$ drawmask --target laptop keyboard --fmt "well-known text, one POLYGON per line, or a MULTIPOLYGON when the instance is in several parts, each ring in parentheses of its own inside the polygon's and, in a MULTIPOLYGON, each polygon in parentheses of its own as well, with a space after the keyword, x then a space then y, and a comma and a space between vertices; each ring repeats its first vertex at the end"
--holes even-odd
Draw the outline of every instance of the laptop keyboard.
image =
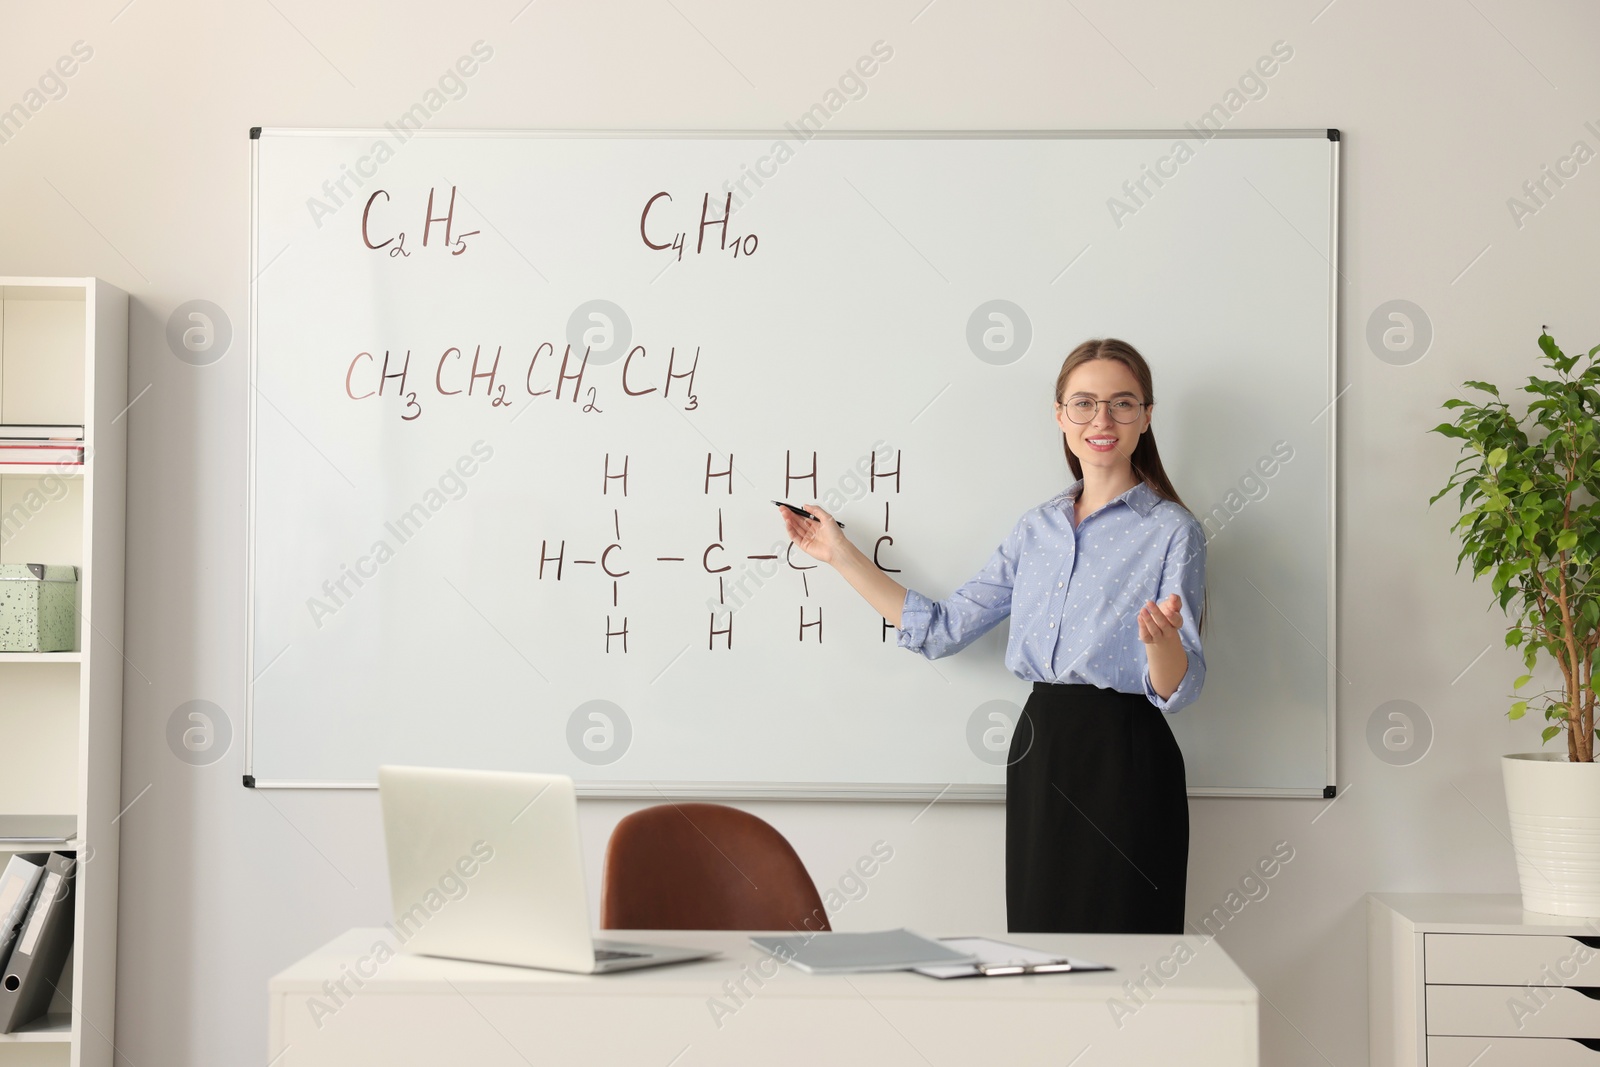
POLYGON ((609 949, 595 948, 594 953, 596 961, 634 958, 642 958, 648 954, 643 953, 609 949))

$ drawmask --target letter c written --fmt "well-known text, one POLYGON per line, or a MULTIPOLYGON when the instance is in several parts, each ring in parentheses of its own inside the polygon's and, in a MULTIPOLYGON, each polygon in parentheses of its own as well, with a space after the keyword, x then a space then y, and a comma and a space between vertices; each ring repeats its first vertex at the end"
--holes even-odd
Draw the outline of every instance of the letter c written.
POLYGON ((347 370, 346 381, 346 390, 349 397, 354 400, 364 399, 373 395, 373 391, 357 396, 352 392, 351 380, 358 361, 364 357, 370 360, 373 358, 370 352, 359 352, 352 360, 347 370))
POLYGON ((656 244, 650 240, 646 231, 646 224, 649 212, 657 200, 664 197, 670 202, 672 198, 667 192, 663 191, 655 194, 648 200, 641 214, 640 221, 640 231, 641 237, 646 246, 654 250, 662 250, 670 247, 670 244, 656 244))
POLYGON ((368 233, 368 219, 372 205, 378 196, 383 196, 387 200, 391 199, 386 191, 380 189, 374 192, 368 199, 363 211, 361 228, 363 241, 367 248, 375 250, 385 247, 392 242, 393 237, 380 244, 373 244, 368 233))
POLYGON ((527 392, 532 396, 540 396, 548 394, 551 390, 548 388, 544 390, 536 391, 532 389, 532 376, 535 370, 538 358, 547 351, 553 355, 553 344, 547 341, 539 345, 531 359, 525 382, 527 392))
POLYGON ((462 354, 459 348, 450 347, 442 354, 437 367, 435 376, 436 388, 441 395, 458 395, 462 390, 448 390, 443 386, 442 377, 445 361, 453 355, 459 359, 462 354))
POLYGON ((892 537, 886 534, 879 537, 874 546, 873 557, 874 564, 882 571, 889 573, 899 573, 901 569, 897 568, 887 568, 879 561, 878 556, 880 548, 884 542, 888 542, 891 546, 894 542, 892 537))
POLYGON ((631 362, 635 355, 644 358, 647 354, 644 345, 636 345, 628 353, 624 361, 621 377, 623 390, 625 395, 632 396, 645 395, 656 391, 657 387, 652 387, 642 390, 632 390, 628 381, 628 374, 631 368, 631 362))
POLYGON ((600 559, 602 568, 607 575, 614 578, 624 576, 632 572, 628 570, 623 570, 619 572, 614 572, 609 569, 607 558, 610 552, 616 549, 620 549, 620 544, 614 543, 606 547, 600 559))
POLYGON ((709 557, 712 551, 724 549, 724 546, 719 543, 714 543, 706 548, 702 558, 703 566, 708 573, 720 573, 728 571, 732 569, 730 565, 725 565, 714 568, 709 565, 709 557))

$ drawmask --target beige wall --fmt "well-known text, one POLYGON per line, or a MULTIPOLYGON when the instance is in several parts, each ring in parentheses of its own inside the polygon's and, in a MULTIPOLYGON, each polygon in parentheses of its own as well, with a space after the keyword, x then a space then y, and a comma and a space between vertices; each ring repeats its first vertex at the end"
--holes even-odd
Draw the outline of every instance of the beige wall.
MULTIPOLYGON (((1261 987, 1264 1064, 1365 1063, 1364 891, 1515 889, 1496 755, 1536 747, 1536 726, 1504 723, 1502 694, 1518 670, 1486 588, 1455 572, 1449 512, 1425 505, 1456 459, 1448 441, 1426 433, 1459 380, 1486 377, 1511 385, 1528 372, 1541 323, 1571 350, 1600 341, 1593 260, 1600 213, 1600 162, 1587 163, 1534 214, 1514 220, 1506 200, 1582 141, 1600 150, 1600 79, 1592 60, 1600 13, 1584 4, 1440 3, 1031 3, 719 4, 707 0, 429 4, 104 0, 88 5, 7 5, 0 34, 0 107, 40 105, 20 126, 0 124, 0 274, 99 275, 133 294, 130 392, 146 391, 130 412, 127 684, 124 833, 117 1043, 131 1064, 264 1063, 267 976, 343 928, 384 918, 386 887, 375 794, 261 792, 240 788, 244 654, 244 327, 249 229, 248 126, 376 126, 406 111, 480 38, 494 53, 432 122, 459 127, 776 127, 809 109, 881 38, 895 53, 831 121, 836 128, 1170 128, 1199 118, 1280 40, 1294 53, 1229 122, 1235 127, 1342 127, 1344 140, 1340 546, 1340 800, 1204 800, 1193 803, 1190 915, 1206 914, 1281 840, 1295 856, 1223 929, 1219 940, 1261 987), (165 728, 175 708, 196 698, 214 702, 233 720, 233 749, 217 763, 191 767, 169 751, 165 728), (195 298, 220 304, 235 328, 232 349, 208 367, 178 360, 165 341, 168 315, 195 298), (1395 298, 1420 305, 1436 332, 1427 356, 1403 367, 1378 359, 1364 337, 1373 310, 1395 298), (1432 750, 1409 767, 1380 761, 1366 742, 1370 715, 1390 700, 1413 701, 1433 725, 1432 750)), ((755 806, 791 838, 824 888, 881 838, 895 856, 837 916, 838 926, 972 930, 1003 925, 1002 810, 992 806, 817 804, 755 806)), ((583 817, 593 890, 605 836, 628 804, 588 803, 583 817)))

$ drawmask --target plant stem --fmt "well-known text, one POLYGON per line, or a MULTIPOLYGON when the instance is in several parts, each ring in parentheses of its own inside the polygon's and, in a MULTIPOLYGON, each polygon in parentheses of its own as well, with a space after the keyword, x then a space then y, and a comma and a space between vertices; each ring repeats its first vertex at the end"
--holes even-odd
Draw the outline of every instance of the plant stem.
MULTIPOLYGON (((1567 656, 1565 660, 1558 657, 1567 686, 1567 704, 1569 759, 1573 762, 1593 762, 1593 731, 1585 728, 1585 701, 1580 693, 1581 665, 1573 632, 1573 622, 1568 595, 1567 550, 1557 550, 1558 575, 1557 598, 1561 613, 1567 656)), ((1563 509, 1561 530, 1570 529, 1572 492, 1568 489, 1563 509)), ((1575 474, 1572 463, 1568 463, 1566 482, 1572 482, 1575 474)), ((1570 419, 1567 430, 1571 431, 1570 419)))

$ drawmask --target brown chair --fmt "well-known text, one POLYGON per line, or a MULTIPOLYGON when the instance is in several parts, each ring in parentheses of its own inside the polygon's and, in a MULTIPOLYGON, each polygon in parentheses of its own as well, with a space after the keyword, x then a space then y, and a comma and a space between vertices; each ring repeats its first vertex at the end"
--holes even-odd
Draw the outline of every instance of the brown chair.
POLYGON ((705 803, 669 803, 634 812, 621 820, 611 835, 606 854, 601 905, 602 929, 688 930, 765 930, 826 931, 831 929, 820 896, 795 851, 778 831, 757 816, 725 805, 705 803))

